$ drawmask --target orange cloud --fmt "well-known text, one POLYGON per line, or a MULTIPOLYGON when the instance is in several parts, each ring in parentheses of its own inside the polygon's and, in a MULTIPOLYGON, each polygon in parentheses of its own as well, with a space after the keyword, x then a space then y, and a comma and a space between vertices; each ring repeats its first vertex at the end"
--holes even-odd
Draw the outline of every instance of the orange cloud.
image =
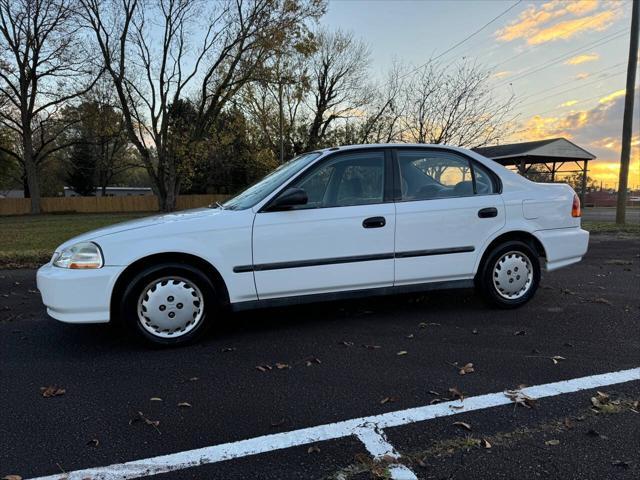
POLYGON ((557 40, 561 39, 565 40, 573 37, 584 31, 589 30, 601 31, 608 28, 616 17, 615 11, 604 11, 597 14, 576 19, 559 22, 554 25, 539 31, 527 40, 527 44, 535 45, 557 40))
MULTIPOLYGON (((589 109, 577 111, 572 110, 566 113, 549 116, 536 115, 522 122, 516 136, 512 137, 512 141, 528 141, 545 139, 557 137, 564 137, 573 141, 582 147, 596 155, 597 159, 589 164, 589 176, 612 186, 618 181, 621 146, 620 130, 621 126, 621 116, 625 91, 622 89, 603 96, 596 105, 589 109)), ((631 160, 629 178, 629 185, 636 189, 640 184, 640 136, 635 132, 631 142, 631 160)), ((571 106, 581 102, 570 100, 560 106, 571 106)))
POLYGON ((539 5, 531 5, 519 15, 517 19, 495 33, 497 40, 506 42, 521 39, 525 40, 529 45, 536 45, 561 39, 568 39, 586 31, 600 31, 609 27, 620 11, 619 5, 610 3, 601 8, 598 0, 579 0, 566 2, 555 0, 539 5))
POLYGON ((598 60, 600 58, 598 54, 594 53, 589 54, 584 54, 578 55, 569 59, 564 62, 567 65, 578 65, 584 63, 598 60))
POLYGON ((509 71, 500 71, 493 74, 493 77, 498 79, 503 78, 510 75, 513 72, 509 71))
POLYGON ((626 91, 625 89, 621 89, 603 97, 599 100, 599 103, 603 104, 605 103, 609 103, 616 99, 625 95, 626 91))

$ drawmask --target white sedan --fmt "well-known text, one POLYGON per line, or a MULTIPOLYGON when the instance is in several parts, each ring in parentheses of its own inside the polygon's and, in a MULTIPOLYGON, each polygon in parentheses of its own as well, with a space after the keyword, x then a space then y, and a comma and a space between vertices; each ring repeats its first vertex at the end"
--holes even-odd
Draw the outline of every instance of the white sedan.
POLYGON ((193 340, 228 310, 400 292, 476 286, 491 304, 506 308, 519 307, 532 298, 540 281, 541 264, 549 271, 578 262, 587 251, 588 233, 580 228, 580 200, 568 185, 533 183, 472 151, 448 146, 413 145, 360 145, 321 150, 298 156, 223 205, 151 217, 110 226, 81 235, 59 246, 49 263, 38 269, 37 284, 50 317, 68 323, 101 323, 119 320, 145 339, 157 344, 180 344, 193 340))

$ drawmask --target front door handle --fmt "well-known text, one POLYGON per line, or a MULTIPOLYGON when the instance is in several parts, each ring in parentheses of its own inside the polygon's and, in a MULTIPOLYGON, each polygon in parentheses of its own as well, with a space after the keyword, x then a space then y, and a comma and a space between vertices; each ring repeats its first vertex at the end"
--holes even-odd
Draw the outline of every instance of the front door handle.
POLYGON ((385 226, 386 224, 386 219, 383 217, 379 216, 377 217, 372 217, 368 218, 363 221, 362 226, 365 228, 380 228, 385 226))
POLYGON ((493 207, 488 207, 490 208, 484 208, 479 210, 478 213, 478 217, 481 218, 489 218, 496 217, 498 213, 498 212, 497 208, 493 207))

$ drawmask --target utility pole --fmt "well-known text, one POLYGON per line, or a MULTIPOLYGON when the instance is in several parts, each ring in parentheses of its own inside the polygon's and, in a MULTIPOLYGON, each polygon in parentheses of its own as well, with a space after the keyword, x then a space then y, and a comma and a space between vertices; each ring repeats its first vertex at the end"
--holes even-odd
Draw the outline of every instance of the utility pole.
POLYGON ((632 0, 632 14, 629 53, 627 72, 625 103, 623 118, 622 139, 619 179, 619 185, 617 198, 616 221, 617 224, 624 224, 626 219, 627 186, 629 170, 633 116, 634 96, 638 49, 640 0, 632 0))
POLYGON ((281 166, 284 162, 284 146, 283 125, 284 121, 283 100, 283 79, 281 75, 279 78, 278 84, 279 122, 279 163, 281 166))

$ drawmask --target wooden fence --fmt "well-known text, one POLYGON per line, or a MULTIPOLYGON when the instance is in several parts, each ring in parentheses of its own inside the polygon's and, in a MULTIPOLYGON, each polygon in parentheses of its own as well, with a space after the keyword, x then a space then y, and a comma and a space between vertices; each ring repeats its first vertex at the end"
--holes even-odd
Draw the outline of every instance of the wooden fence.
MULTIPOLYGON (((153 195, 145 195, 143 196, 97 197, 50 197, 41 199, 41 207, 42 213, 102 213, 159 211, 159 205, 157 197, 153 195)), ((206 206, 216 201, 221 202, 229 197, 228 195, 212 195, 186 195, 178 196, 176 208, 181 210, 206 206)), ((30 213, 30 198, 7 198, 0 200, 0 215, 21 215, 30 213)))

